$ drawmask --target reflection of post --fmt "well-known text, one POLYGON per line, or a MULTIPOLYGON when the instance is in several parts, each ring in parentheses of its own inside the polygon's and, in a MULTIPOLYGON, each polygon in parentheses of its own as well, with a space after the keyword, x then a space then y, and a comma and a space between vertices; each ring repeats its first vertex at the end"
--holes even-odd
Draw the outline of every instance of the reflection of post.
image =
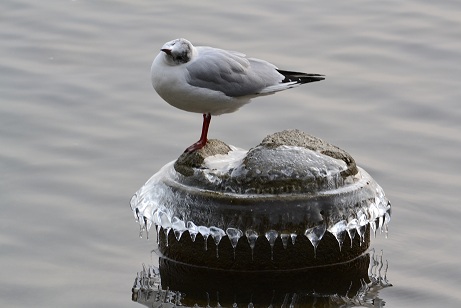
POLYGON ((148 181, 132 198, 131 206, 142 227, 147 229, 152 223, 159 227, 159 250, 163 257, 183 263, 211 268, 253 271, 305 268, 335 264, 352 260, 363 254, 369 248, 370 226, 386 230, 390 215, 390 205, 378 184, 362 169, 356 166, 354 159, 346 152, 317 138, 296 130, 290 130, 265 137, 261 144, 247 152, 230 147, 217 140, 210 140, 204 148, 192 153, 184 153, 174 164, 170 163, 148 181))
POLYGON ((143 271, 138 273, 132 290, 132 300, 150 307, 160 307, 168 303, 189 307, 214 307, 251 306, 276 307, 292 305, 298 307, 309 307, 335 304, 335 306, 347 306, 382 307, 375 304, 383 301, 378 296, 378 292, 383 288, 390 286, 386 278, 386 272, 380 270, 383 266, 382 256, 376 256, 373 251, 371 256, 367 253, 349 262, 329 266, 283 271, 265 271, 259 272, 237 271, 228 271, 192 266, 160 257, 159 262, 160 267, 144 267, 143 271), (366 303, 375 303, 370 305, 366 303))
MULTIPOLYGON (((220 304, 226 307, 230 307, 236 297, 241 301, 248 303, 252 301, 259 306, 269 307, 274 296, 279 301, 287 293, 301 290, 307 294, 335 294, 351 297, 355 296, 364 283, 369 283, 368 270, 370 259, 367 253, 350 262, 329 266, 312 268, 303 270, 250 272, 244 271, 224 271, 187 265, 163 258, 159 259, 162 289, 179 290, 183 293, 187 294, 187 298, 194 302, 203 297, 205 292, 213 296, 219 294, 220 304)), ((196 303, 181 303, 192 306, 196 303)))

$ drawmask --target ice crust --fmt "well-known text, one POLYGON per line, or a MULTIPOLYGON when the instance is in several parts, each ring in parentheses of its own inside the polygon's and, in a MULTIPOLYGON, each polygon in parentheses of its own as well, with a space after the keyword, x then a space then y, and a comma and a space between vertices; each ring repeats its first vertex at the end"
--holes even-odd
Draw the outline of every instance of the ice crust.
POLYGON ((192 180, 177 173, 173 167, 174 161, 167 164, 146 182, 132 198, 130 202, 133 213, 140 226, 140 235, 150 230, 153 224, 158 231, 163 230, 166 235, 173 231, 178 242, 186 231, 194 242, 198 233, 206 239, 211 236, 216 244, 216 250, 223 237, 228 237, 234 249, 237 245, 245 242, 253 249, 259 237, 264 237, 272 245, 279 236, 285 248, 289 239, 294 244, 298 236, 306 236, 315 249, 327 231, 333 234, 341 249, 346 235, 352 239, 359 235, 362 241, 368 224, 376 236, 377 229, 387 235, 391 211, 391 207, 382 189, 370 176, 366 171, 358 167, 358 173, 344 177, 339 174, 347 168, 344 161, 326 156, 314 151, 292 146, 284 146, 271 151, 255 154, 248 159, 246 151, 234 148, 226 155, 215 155, 206 159, 204 168, 196 169, 192 180), (253 187, 254 182, 264 178, 276 182, 281 175, 289 178, 300 179, 294 186, 307 182, 306 187, 274 188, 272 193, 266 189, 259 190, 253 187), (257 169, 261 155, 267 155, 263 158, 275 167, 267 171, 257 169), (274 151, 283 151, 290 152, 290 161, 280 161, 280 154, 274 151), (239 241, 240 237, 245 237, 247 241, 239 241))
POLYGON ((230 146, 232 150, 226 155, 219 154, 205 158, 203 168, 195 168, 193 177, 186 177, 179 175, 176 180, 187 186, 222 192, 248 195, 257 194, 284 194, 311 193, 341 187, 349 178, 341 175, 349 168, 343 160, 337 159, 303 147, 282 145, 275 148, 268 148, 260 146, 247 151, 230 146))

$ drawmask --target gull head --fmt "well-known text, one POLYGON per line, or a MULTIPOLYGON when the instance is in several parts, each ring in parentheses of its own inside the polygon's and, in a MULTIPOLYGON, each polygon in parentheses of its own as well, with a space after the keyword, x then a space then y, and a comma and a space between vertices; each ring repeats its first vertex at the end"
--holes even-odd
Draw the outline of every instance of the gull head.
POLYGON ((186 63, 190 61, 194 53, 194 46, 187 39, 179 38, 168 42, 163 45, 161 49, 161 53, 163 53, 165 61, 170 65, 178 65, 186 63))

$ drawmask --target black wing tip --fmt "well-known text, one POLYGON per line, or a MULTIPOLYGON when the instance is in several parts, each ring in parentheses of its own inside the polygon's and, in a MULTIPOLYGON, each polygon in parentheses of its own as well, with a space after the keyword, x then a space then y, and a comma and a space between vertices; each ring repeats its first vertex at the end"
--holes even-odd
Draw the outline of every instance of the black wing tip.
POLYGON ((325 79, 325 75, 319 74, 312 74, 292 71, 276 70, 285 77, 282 83, 292 82, 296 82, 300 84, 301 84, 320 81, 325 79))

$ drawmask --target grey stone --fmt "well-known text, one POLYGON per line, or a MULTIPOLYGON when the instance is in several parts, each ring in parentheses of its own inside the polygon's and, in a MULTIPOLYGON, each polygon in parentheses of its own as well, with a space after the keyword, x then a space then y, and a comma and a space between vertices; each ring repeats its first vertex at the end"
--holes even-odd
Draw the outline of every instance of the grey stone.
POLYGON ((204 163, 205 158, 220 154, 227 154, 232 149, 223 142, 218 140, 210 140, 204 148, 191 153, 183 153, 174 164, 175 170, 185 177, 182 182, 190 186, 220 192, 229 192, 243 194, 276 194, 313 193, 343 186, 348 177, 355 175, 358 171, 354 160, 347 152, 320 139, 298 130, 286 130, 269 135, 257 146, 248 151, 240 166, 234 169, 230 169, 225 172, 211 170, 204 163), (210 178, 214 179, 210 183, 210 178))
POLYGON ((219 154, 226 154, 232 149, 222 141, 215 139, 210 139, 204 147, 196 151, 192 152, 185 152, 179 156, 177 160, 174 165, 175 170, 179 173, 185 176, 192 176, 194 173, 194 168, 201 168, 205 158, 211 156, 219 154))
POLYGON ((350 154, 336 146, 330 144, 317 137, 308 134, 297 129, 287 130, 269 135, 263 139, 263 140, 259 145, 268 148, 276 148, 284 145, 289 146, 294 146, 303 147, 323 154, 338 159, 343 160, 348 166, 347 170, 342 171, 341 175, 345 177, 356 174, 358 171, 355 161, 350 154))

